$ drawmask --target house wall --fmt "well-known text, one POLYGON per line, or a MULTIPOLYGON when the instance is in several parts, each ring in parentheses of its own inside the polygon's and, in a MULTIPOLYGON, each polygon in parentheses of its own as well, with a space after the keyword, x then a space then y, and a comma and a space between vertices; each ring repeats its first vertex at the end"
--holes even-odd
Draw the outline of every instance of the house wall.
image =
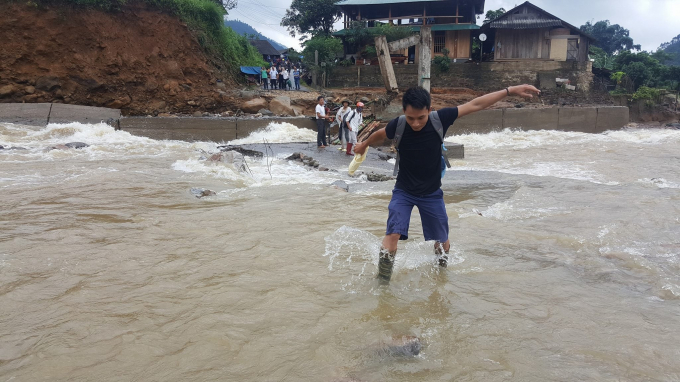
POLYGON ((551 41, 548 37, 548 28, 538 28, 536 29, 497 29, 495 33, 495 60, 508 59, 546 59, 550 58, 551 46, 551 41))
MULTIPOLYGON (((449 58, 470 58, 470 54, 471 34, 469 30, 462 30, 458 31, 445 31, 445 47, 449 52, 449 58)), ((443 55, 440 53, 434 53, 434 47, 432 50, 432 57, 443 55)))
POLYGON ((550 59, 557 61, 566 61, 567 57, 567 51, 568 39, 555 39, 551 41, 550 59))

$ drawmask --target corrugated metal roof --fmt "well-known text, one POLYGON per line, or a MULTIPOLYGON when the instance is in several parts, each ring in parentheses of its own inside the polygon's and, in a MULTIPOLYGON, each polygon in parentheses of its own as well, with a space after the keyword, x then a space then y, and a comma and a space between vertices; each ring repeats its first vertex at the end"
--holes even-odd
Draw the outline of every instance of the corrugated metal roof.
POLYGON ((280 54, 267 40, 251 39, 248 42, 252 45, 263 55, 280 56, 280 54))
POLYGON ((490 28, 523 29, 540 28, 562 26, 562 21, 559 19, 541 16, 540 17, 522 18, 504 18, 495 20, 490 22, 490 28))

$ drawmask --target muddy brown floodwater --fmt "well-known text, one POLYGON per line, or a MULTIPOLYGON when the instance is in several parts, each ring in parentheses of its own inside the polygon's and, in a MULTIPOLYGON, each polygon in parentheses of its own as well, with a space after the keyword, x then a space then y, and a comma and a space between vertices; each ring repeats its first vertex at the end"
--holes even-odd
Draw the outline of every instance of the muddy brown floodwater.
MULTIPOLYGON (((209 381, 416 381, 668 381, 680 379, 680 131, 635 129, 594 135, 548 131, 502 131, 483 135, 469 134, 448 139, 465 145, 466 159, 455 161, 444 179, 445 202, 450 217, 453 254, 448 270, 436 268, 431 243, 423 243, 419 216, 414 210, 409 241, 400 244, 391 285, 379 287, 374 275, 393 182, 371 183, 348 177, 344 165, 327 172, 311 171, 279 153, 269 167, 264 159, 249 158, 250 173, 241 173, 228 163, 208 163, 202 157, 217 150, 217 143, 150 140, 100 125, 51 125, 41 128, 0 123, 0 146, 21 146, 27 150, 0 150, 0 381, 209 381), (421 350, 415 358, 375 350, 392 338, 408 338, 419 337, 421 350), (46 146, 76 141, 90 144, 88 148, 44 151, 46 146), (197 187, 216 191, 216 195, 198 199, 189 190, 197 187), (338 179, 350 183, 349 192, 328 186, 338 179)), ((265 134, 271 142, 314 141, 316 133, 285 124, 269 126, 265 134)))

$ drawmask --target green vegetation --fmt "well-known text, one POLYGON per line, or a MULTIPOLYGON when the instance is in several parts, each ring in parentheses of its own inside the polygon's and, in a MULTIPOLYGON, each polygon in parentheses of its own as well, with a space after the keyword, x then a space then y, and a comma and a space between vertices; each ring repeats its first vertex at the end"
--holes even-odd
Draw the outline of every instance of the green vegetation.
POLYGON ((399 27, 386 23, 379 23, 374 27, 368 28, 364 23, 357 21, 353 21, 348 29, 346 29, 345 40, 350 44, 359 48, 369 45, 374 45, 374 37, 382 35, 386 36, 387 43, 398 40, 411 36, 414 32, 413 28, 404 26, 399 27))
MULTIPOLYGON (((235 73, 239 70, 239 66, 260 66, 264 64, 262 57, 256 49, 248 43, 247 39, 223 25, 223 17, 226 13, 225 7, 232 6, 236 3, 208 0, 140 0, 148 5, 175 15, 189 26, 206 52, 228 63, 230 72, 235 73)), ((83 7, 99 9, 106 11, 118 11, 129 1, 123 0, 30 0, 26 3, 40 6, 49 5, 62 7, 66 6, 83 7)))
POLYGON ((639 51, 641 47, 635 44, 628 30, 617 24, 611 25, 607 19, 593 24, 589 22, 579 28, 583 31, 598 39, 590 48, 589 53, 593 60, 593 67, 614 72, 610 78, 616 82, 616 89, 612 94, 630 94, 634 100, 643 99, 653 103, 660 99, 658 89, 680 90, 680 67, 673 65, 675 57, 674 48, 680 50, 680 35, 668 43, 663 44, 656 52, 639 51), (634 53, 630 50, 639 50, 634 53))
POLYGON ((292 37, 299 36, 301 41, 308 37, 323 36, 330 37, 333 31, 333 24, 340 19, 341 13, 340 8, 336 6, 337 0, 293 0, 281 22, 281 26, 287 27, 289 32, 292 37))
POLYGON ((485 18, 483 22, 484 24, 489 22, 501 16, 507 12, 504 8, 500 8, 496 10, 488 10, 485 15, 485 18))
POLYGON ((307 68, 320 74, 325 72, 327 77, 337 64, 337 57, 342 55, 343 51, 342 41, 336 38, 319 35, 308 40, 303 43, 303 50, 301 53, 303 57, 303 62, 307 68), (318 51, 319 55, 319 66, 315 65, 315 51, 318 51))
POLYGON ((669 64, 676 65, 680 65, 680 34, 675 37, 669 42, 661 44, 658 50, 662 50, 666 53, 672 55, 672 57, 669 62, 669 64))
POLYGON ((303 47, 302 56, 304 56, 303 61, 305 64, 311 67, 315 65, 315 51, 319 51, 319 63, 324 63, 327 65, 332 65, 337 57, 343 53, 343 48, 341 40, 335 38, 323 36, 320 35, 312 38, 303 43, 303 47))
POLYGON ((442 56, 437 56, 432 60, 432 64, 441 72, 445 72, 449 70, 451 61, 449 57, 448 56, 449 52, 448 49, 444 48, 443 50, 442 48, 442 56))
POLYGON ((641 86, 632 96, 632 100, 654 100, 654 101, 658 100, 660 96, 660 92, 658 89, 650 88, 645 86, 641 86))
POLYGON ((604 20, 594 23, 588 22, 580 27, 580 30, 595 38, 598 41, 594 44, 609 55, 613 55, 620 51, 629 50, 640 50, 642 46, 634 44, 633 40, 629 35, 629 30, 617 24, 610 24, 609 20, 604 20))

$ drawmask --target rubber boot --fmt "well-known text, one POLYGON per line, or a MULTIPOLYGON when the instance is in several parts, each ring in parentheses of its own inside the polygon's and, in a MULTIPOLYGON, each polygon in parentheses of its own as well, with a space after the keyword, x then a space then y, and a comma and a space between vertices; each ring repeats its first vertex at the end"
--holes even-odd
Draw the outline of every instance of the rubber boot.
POLYGON ((377 277, 384 283, 389 283, 392 273, 396 252, 397 251, 391 252, 384 248, 381 248, 379 256, 378 274, 377 277))
POLYGON ((439 242, 436 242, 435 245, 434 249, 435 251, 435 255, 437 255, 437 261, 440 267, 446 268, 448 263, 448 252, 444 251, 443 244, 439 242))
POLYGON ((346 154, 347 155, 354 155, 352 151, 353 144, 351 143, 347 143, 346 154))

